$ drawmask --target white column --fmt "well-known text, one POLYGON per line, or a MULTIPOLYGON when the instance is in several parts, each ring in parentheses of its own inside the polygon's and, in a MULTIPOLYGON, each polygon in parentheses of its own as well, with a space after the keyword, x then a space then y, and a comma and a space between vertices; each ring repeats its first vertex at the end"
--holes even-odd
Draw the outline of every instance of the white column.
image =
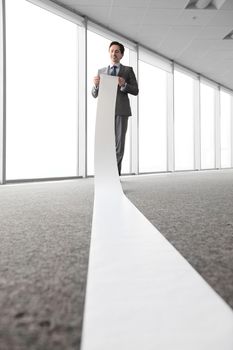
POLYGON ((168 73, 167 76, 168 76, 167 81, 167 170, 172 172, 173 171, 174 171, 174 123, 174 67, 173 65, 172 73, 168 73))
POLYGON ((220 109, 220 88, 218 85, 218 88, 215 88, 215 168, 217 168, 217 169, 221 168, 221 128, 220 109))
POLYGON ((87 76, 87 34, 86 21, 83 27, 79 26, 78 29, 78 78, 77 76, 78 82, 78 175, 83 177, 87 177, 87 88, 86 84, 87 76))
POLYGON ((6 172, 6 56, 5 47, 6 49, 5 40, 5 1, 3 0, 0 3, 0 78, 1 76, 0 83, 0 184, 3 184, 5 182, 6 172))
MULTIPOLYGON (((130 165, 130 172, 136 174, 138 174, 139 170, 139 159, 138 155, 139 149, 139 138, 138 119, 139 121, 138 114, 138 97, 133 96, 132 98, 130 95, 130 100, 132 112, 132 118, 128 119, 130 120, 130 134, 131 138, 130 149, 130 160, 131 158, 130 165)), ((137 80, 138 78, 138 51, 130 50, 130 66, 132 66, 134 70, 137 80)))
POLYGON ((201 166, 201 138, 200 119, 200 77, 197 77, 199 78, 194 80, 194 103, 193 107, 194 113, 194 169, 196 170, 200 170, 201 166))
POLYGON ((233 167, 233 95, 231 95, 231 167, 233 167))

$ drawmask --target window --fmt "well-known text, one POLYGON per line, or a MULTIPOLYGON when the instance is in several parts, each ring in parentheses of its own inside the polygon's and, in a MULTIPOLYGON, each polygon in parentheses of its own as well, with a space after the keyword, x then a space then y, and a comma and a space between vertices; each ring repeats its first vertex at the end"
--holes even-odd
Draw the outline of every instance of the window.
POLYGON ((200 98, 201 132, 201 169, 209 169, 215 167, 215 108, 214 110, 215 103, 215 99, 214 88, 204 83, 201 83, 200 90, 200 98))
POLYGON ((194 102, 194 80, 189 76, 176 70, 175 69, 174 76, 174 124, 175 146, 175 170, 190 170, 194 169, 194 102))
POLYGON ((139 61, 139 89, 140 93, 139 98, 139 172, 146 172, 167 171, 167 91, 167 72, 163 70, 142 61, 139 61))
MULTIPOLYGON (((94 77, 99 69, 110 64, 108 48, 111 40, 115 40, 114 34, 88 22, 87 41, 87 60, 83 50, 79 49, 86 44, 86 29, 81 22, 74 23, 25 0, 5 0, 6 8, 6 173, 6 180, 66 177, 78 176, 78 166, 81 174, 86 174, 86 164, 88 175, 94 175, 94 139, 96 108, 97 100, 92 97, 91 92, 94 77), (86 62, 87 70, 87 98, 83 83, 86 76, 86 62), (87 117, 82 109, 87 104, 87 117)), ((141 47, 136 50, 135 44, 127 42, 122 63, 126 65, 138 66, 139 76, 139 104, 132 98, 133 114, 139 113, 139 120, 133 117, 129 119, 122 169, 122 173, 138 172, 145 173, 162 171, 173 170, 194 170, 194 164, 197 169, 226 168, 231 166, 232 158, 232 96, 221 89, 220 96, 214 84, 203 78, 195 91, 194 78, 176 65, 174 73, 174 119, 173 115, 173 66, 170 61, 162 58, 141 47), (172 79, 168 82, 169 73, 172 79), (171 103, 167 104, 170 97, 171 103)))
POLYGON ((221 91, 220 93, 220 97, 221 119, 221 166, 222 168, 226 168, 231 166, 231 96, 230 94, 223 91, 221 91))
POLYGON ((66 20, 24 0, 6 0, 7 79, 7 112, 6 179, 18 179, 54 177, 77 176, 77 128, 77 80, 77 26, 66 20))

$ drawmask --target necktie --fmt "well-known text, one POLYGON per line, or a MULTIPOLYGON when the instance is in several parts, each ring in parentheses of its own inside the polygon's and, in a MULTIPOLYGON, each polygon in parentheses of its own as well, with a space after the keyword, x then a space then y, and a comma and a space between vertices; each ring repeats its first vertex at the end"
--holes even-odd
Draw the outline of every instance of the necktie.
POLYGON ((117 66, 114 65, 112 68, 111 74, 112 76, 116 76, 116 72, 117 66))

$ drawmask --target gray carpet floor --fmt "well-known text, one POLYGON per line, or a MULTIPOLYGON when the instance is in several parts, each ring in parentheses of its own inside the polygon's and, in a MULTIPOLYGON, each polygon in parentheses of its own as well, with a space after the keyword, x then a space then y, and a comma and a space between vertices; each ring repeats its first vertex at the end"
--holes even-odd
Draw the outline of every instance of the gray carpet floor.
POLYGON ((93 179, 82 180, 51 183, 27 184, 0 186, 0 320, 0 350, 79 350, 85 291, 93 202, 93 179))
MULTIPOLYGON (((93 203, 93 179, 81 179, 49 183, 37 183, 0 186, 0 350, 78 350, 80 343, 89 249, 93 203)), ((208 172, 166 174, 153 176, 123 177, 122 184, 125 194, 160 231, 223 298, 233 308, 233 170, 208 172)))
POLYGON ((229 305, 233 308, 233 170, 226 170, 224 171, 201 172, 191 173, 177 173, 164 175, 150 176, 142 176, 124 180, 123 187, 126 195, 135 205, 157 228, 168 240, 190 263, 229 305))

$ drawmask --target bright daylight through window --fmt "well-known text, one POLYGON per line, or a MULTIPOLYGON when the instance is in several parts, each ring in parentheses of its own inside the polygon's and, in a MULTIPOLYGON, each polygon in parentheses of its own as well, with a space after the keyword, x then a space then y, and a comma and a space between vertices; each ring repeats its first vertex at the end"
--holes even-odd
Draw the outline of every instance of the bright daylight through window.
POLYGON ((6 0, 7 82, 7 120, 6 175, 7 179, 18 179, 56 177, 73 176, 77 175, 77 83, 78 79, 77 72, 77 26, 66 20, 24 0, 6 0))

